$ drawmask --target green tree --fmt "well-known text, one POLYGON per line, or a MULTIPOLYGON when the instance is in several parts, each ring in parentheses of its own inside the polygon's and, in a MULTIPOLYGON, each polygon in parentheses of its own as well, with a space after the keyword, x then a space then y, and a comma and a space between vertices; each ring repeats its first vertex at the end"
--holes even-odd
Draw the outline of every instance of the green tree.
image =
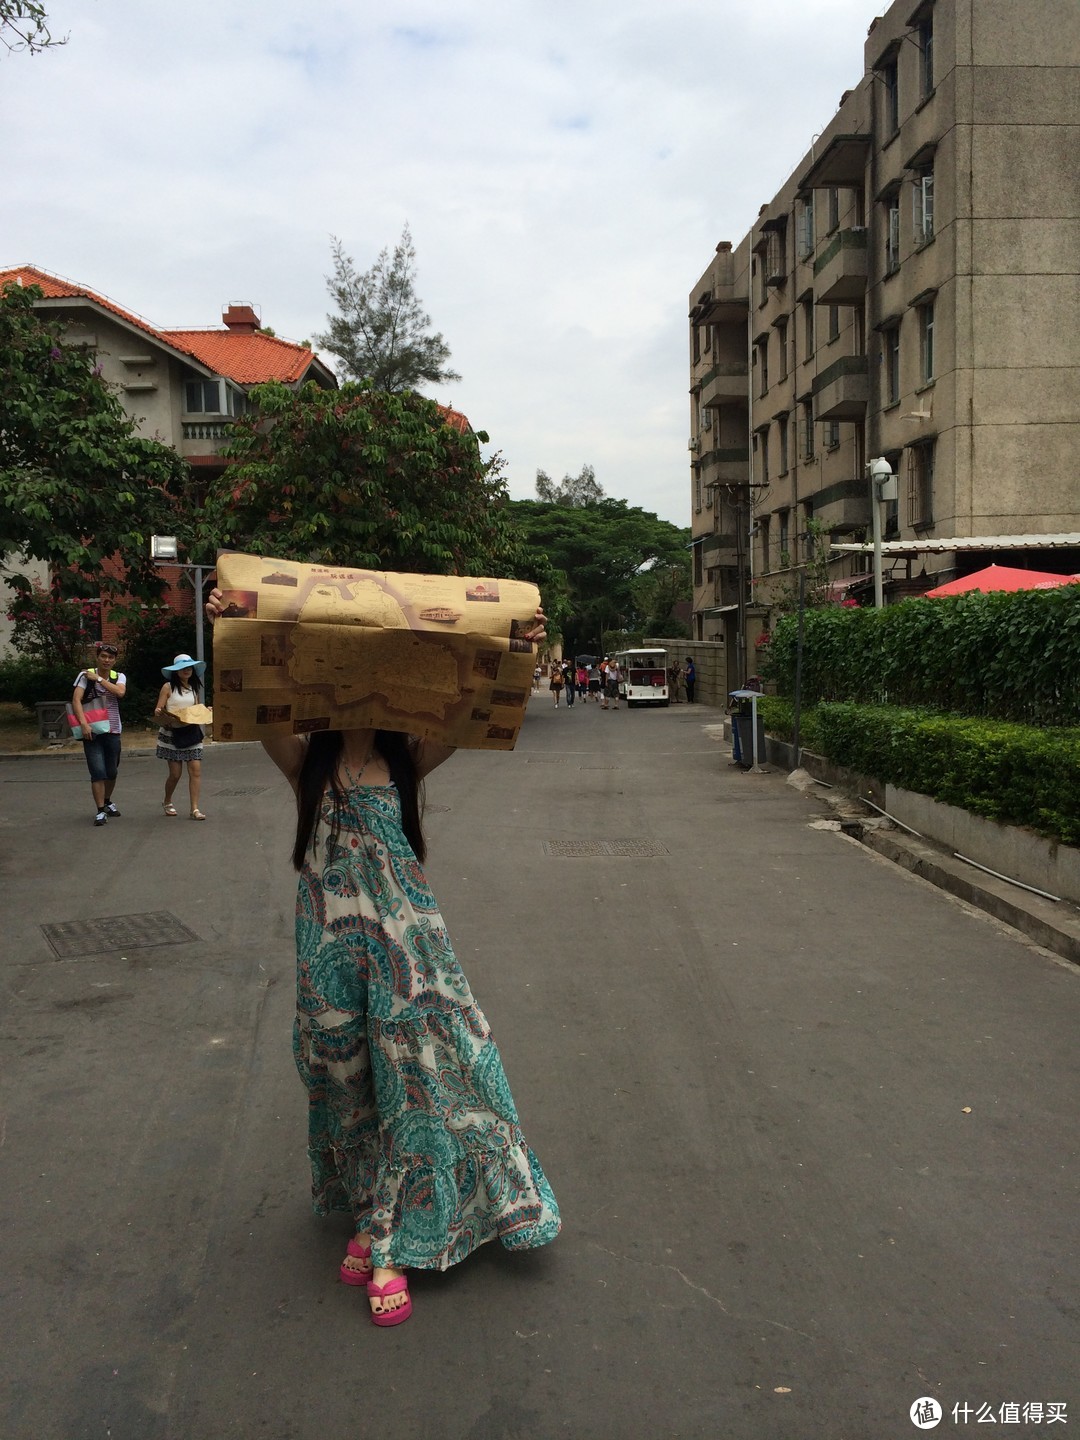
POLYGON ((533 577, 541 584, 546 609, 560 627, 569 652, 599 649, 605 631, 638 632, 669 617, 657 617, 655 606, 669 584, 680 590, 683 581, 672 582, 670 571, 679 570, 689 584, 689 532, 624 501, 606 498, 595 503, 575 506, 528 500, 510 502, 510 516, 527 546, 533 577), (546 568, 548 580, 540 577, 546 568))
POLYGON ((25 51, 33 54, 65 44, 67 37, 54 38, 50 31, 45 5, 34 0, 0 0, 0 41, 9 52, 25 51))
POLYGON ((36 287, 7 286, 0 295, 0 477, 0 572, 17 593, 28 594, 32 579, 24 572, 27 560, 46 562, 53 571, 56 596, 155 598, 161 591, 160 577, 148 558, 151 533, 183 533, 176 511, 189 475, 187 464, 167 445, 141 436, 100 374, 91 351, 62 344, 60 328, 33 305, 42 292, 36 287))
POLYGON ((597 503, 604 498, 604 490, 596 480, 594 467, 586 463, 576 477, 566 474, 557 485, 546 472, 538 469, 536 473, 536 495, 539 500, 558 505, 578 508, 597 503))
POLYGON ((327 278, 328 289, 339 313, 328 316, 329 331, 316 337, 317 343, 340 359, 348 378, 369 382, 374 390, 394 393, 459 380, 460 376, 449 368, 450 352, 441 333, 429 334, 431 322, 414 289, 415 253, 410 231, 407 223, 391 257, 386 247, 369 270, 359 274, 338 237, 332 237, 333 276, 327 278))
POLYGON ((501 459, 482 460, 478 443, 488 436, 457 430, 435 403, 413 392, 390 394, 352 383, 331 391, 310 383, 297 392, 275 382, 252 390, 256 411, 237 421, 228 453, 233 462, 210 488, 205 511, 206 545, 215 543, 283 558, 432 573, 516 574, 524 561, 522 546, 509 522, 501 459))

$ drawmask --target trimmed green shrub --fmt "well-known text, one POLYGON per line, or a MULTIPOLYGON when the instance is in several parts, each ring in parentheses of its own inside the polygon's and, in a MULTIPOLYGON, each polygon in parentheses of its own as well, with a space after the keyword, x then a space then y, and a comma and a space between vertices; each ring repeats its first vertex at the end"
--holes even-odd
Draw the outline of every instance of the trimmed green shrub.
MULTIPOLYGON (((801 715, 802 744, 837 764, 1005 824, 1023 826, 1070 845, 1080 845, 1080 728, 1048 728, 900 708, 824 702, 801 715)), ((792 702, 768 697, 761 706, 767 728, 790 739, 792 702)))
MULTIPOLYGON (((960 714, 1043 725, 1070 726, 1080 725, 1080 587, 1080 583, 1050 590, 984 594, 976 592, 940 600, 914 599, 880 610, 832 606, 810 609, 804 615, 802 698, 807 706, 822 700, 928 707, 960 714)), ((779 619, 764 661, 764 674, 784 697, 794 694, 797 628, 796 616, 779 619)))
POLYGON ((44 662, 29 656, 19 655, 0 660, 0 701, 17 703, 32 711, 38 702, 70 700, 75 679, 80 666, 44 662))

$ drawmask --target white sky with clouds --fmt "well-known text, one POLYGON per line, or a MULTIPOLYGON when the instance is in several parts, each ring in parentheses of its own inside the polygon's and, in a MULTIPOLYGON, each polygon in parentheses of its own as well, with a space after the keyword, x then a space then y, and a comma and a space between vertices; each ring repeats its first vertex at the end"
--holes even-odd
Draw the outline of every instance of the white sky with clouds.
POLYGON ((865 31, 886 0, 288 0, 50 0, 52 31, 71 37, 60 51, 0 57, 0 120, 5 138, 0 264, 33 263, 99 291, 163 328, 216 325, 226 303, 251 301, 280 336, 299 340, 325 329, 331 233, 365 270, 409 221, 417 252, 417 291, 464 379, 434 395, 464 412, 506 457, 512 495, 532 496, 537 467, 558 478, 591 462, 606 493, 689 524, 687 296, 721 239, 738 242, 861 76, 865 31), (784 77, 783 89, 764 89, 764 71, 784 77))

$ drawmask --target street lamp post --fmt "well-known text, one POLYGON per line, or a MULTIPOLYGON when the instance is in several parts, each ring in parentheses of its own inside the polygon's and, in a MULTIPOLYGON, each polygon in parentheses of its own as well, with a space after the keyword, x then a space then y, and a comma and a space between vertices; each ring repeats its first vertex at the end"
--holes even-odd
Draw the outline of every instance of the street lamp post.
POLYGON ((871 483, 871 500, 874 559, 873 563, 875 608, 883 608, 881 503, 884 499, 893 500, 897 498, 896 478, 888 460, 883 457, 877 457, 869 462, 866 467, 871 483))
POLYGON ((216 567, 178 562, 178 550, 176 536, 151 536, 151 559, 155 564, 192 572, 191 579, 195 594, 196 661, 204 661, 204 612, 203 608, 204 588, 207 582, 214 578, 216 567))

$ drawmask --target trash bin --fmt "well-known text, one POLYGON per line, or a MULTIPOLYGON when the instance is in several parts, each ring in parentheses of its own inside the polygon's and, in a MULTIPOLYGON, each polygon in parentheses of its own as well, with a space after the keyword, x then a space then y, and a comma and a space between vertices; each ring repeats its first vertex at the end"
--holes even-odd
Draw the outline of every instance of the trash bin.
POLYGON ((734 704, 732 719, 733 743, 733 758, 743 769, 751 769, 756 761, 759 766, 764 764, 766 759, 766 746, 763 720, 757 713, 758 690, 743 689, 730 692, 729 698, 734 704), (756 757, 754 738, 755 720, 757 733, 756 740, 756 757))
POLYGON ((63 740, 69 738, 70 732, 66 719, 67 701, 62 702, 37 702, 36 707, 39 739, 43 741, 63 740))

